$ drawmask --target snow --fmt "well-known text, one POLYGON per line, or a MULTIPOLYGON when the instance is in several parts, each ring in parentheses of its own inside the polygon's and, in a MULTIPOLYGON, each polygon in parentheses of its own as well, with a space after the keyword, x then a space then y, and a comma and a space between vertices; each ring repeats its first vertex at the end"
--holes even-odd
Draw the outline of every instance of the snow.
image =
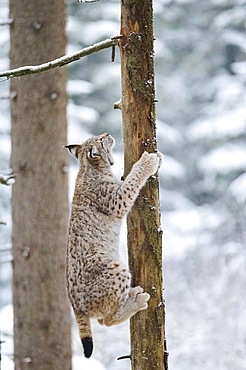
POLYGON ((89 94, 93 92, 94 88, 93 84, 87 81, 79 80, 73 80, 69 79, 67 83, 67 92, 69 96, 74 95, 89 94))
POLYGON ((102 364, 102 363, 97 360, 92 358, 88 359, 85 358, 85 357, 74 355, 72 358, 72 370, 82 370, 80 369, 89 370, 106 370, 106 369, 102 364))
POLYGON ((244 173, 241 175, 232 182, 228 188, 228 192, 235 198, 238 204, 245 205, 246 201, 246 173, 244 173))
POLYGON ((246 132, 246 111, 244 107, 241 107, 232 111, 221 113, 216 117, 193 123, 187 133, 188 138, 194 141, 199 139, 202 140, 206 139, 209 140, 214 140, 218 139, 221 140, 224 138, 231 138, 236 137, 246 132))
MULTIPOLYGON (((10 370, 14 369, 13 356, 13 308, 12 304, 9 304, 5 306, 0 310, 0 325, 1 339, 3 343, 1 344, 2 364, 2 370, 10 370)), ((72 358, 72 370, 79 370, 83 369, 88 370, 106 370, 102 363, 94 358, 87 359, 83 356, 75 353, 72 358)))
POLYGON ((236 62, 232 64, 232 68, 233 72, 237 74, 241 74, 245 75, 246 73, 246 62, 236 62))
MULTIPOLYGON (((100 69, 94 71, 94 75, 92 79, 92 82, 97 85, 98 88, 102 88, 106 86, 112 85, 116 83, 118 83, 119 86, 120 84, 120 64, 118 63, 112 63, 108 69, 108 64, 101 64, 100 69)), ((107 51, 108 53, 109 59, 110 61, 110 53, 111 52, 107 51)))
POLYGON ((82 26, 80 21, 69 18, 67 26, 67 32, 69 32, 73 38, 75 40, 80 43, 82 42, 86 45, 90 45, 102 40, 103 39, 110 38, 119 34, 119 25, 117 22, 108 20, 109 21, 100 20, 102 21, 97 21, 96 26, 92 23, 83 23, 83 32, 77 32, 82 26))
POLYGON ((166 155, 163 158, 162 166, 161 167, 159 171, 160 176, 166 179, 169 178, 183 178, 185 174, 185 169, 182 164, 173 158, 166 155))
MULTIPOLYGON (((160 102, 156 104, 158 145, 164 156, 160 174, 160 191, 162 214, 167 336, 168 348, 170 352, 170 367, 179 370, 193 369, 222 370, 241 370, 246 368, 245 351, 245 334, 246 330, 245 311, 246 302, 245 289, 245 240, 246 160, 245 137, 246 130, 245 57, 246 43, 244 35, 245 17, 245 0, 213 0, 201 3, 190 0, 156 0, 154 4, 155 10, 155 55, 157 98, 160 102), (237 49, 231 68, 237 75, 232 75, 225 70, 226 58, 224 51, 229 42, 237 49)), ((111 168, 119 180, 123 173, 123 149, 119 110, 113 111, 113 103, 120 97, 120 76, 119 53, 116 47, 116 63, 110 63, 111 53, 109 49, 82 59, 68 66, 69 70, 68 94, 70 98, 68 109, 68 144, 82 143, 92 134, 108 131, 117 139, 114 153, 115 165, 111 168)), ((68 0, 69 21, 67 27, 69 43, 67 49, 69 54, 95 42, 119 33, 120 4, 116 1, 103 1, 87 5, 68 0)), ((92 322, 95 347, 92 360, 84 359, 75 322, 73 329, 73 370, 85 369, 129 370, 129 361, 117 361, 116 357, 129 353, 129 322, 109 329, 92 322)), ((9 101, 0 99, 0 151, 1 169, 9 168, 10 142, 9 101)), ((13 353, 11 304, 0 310, 0 321, 3 326, 4 337, 2 366, 4 370, 13 370, 13 353)), ((7 226, 1 226, 1 249, 11 246, 10 187, 2 186, 0 201, 0 221, 7 221, 7 226)), ((11 263, 1 263, 1 305, 11 302, 10 278, 12 269, 11 263)), ((0 27, 1 69, 8 69, 8 27, 0 27)), ((76 159, 70 155, 69 182, 71 199, 78 166, 76 159)), ((127 261, 126 238, 126 223, 124 219, 120 237, 120 254, 127 261)), ((9 93, 9 81, 0 84, 0 95, 6 97, 9 93)), ((12 259, 11 252, 0 252, 0 262, 12 259)), ((2 17, 8 18, 8 3, 4 0, 1 5, 3 12, 2 17)))
POLYGON ((13 334, 13 308, 12 304, 9 304, 5 306, 0 310, 0 323, 1 333, 5 334, 3 335, 12 336, 13 334))
POLYGON ((78 123, 83 123, 92 124, 98 121, 99 119, 99 114, 96 109, 90 107, 84 106, 79 106, 75 104, 70 100, 68 104, 67 111, 69 121, 70 120, 72 120, 78 123))
POLYGON ((158 119, 157 120, 157 138, 159 143, 166 147, 167 145, 173 147, 180 145, 183 143, 183 139, 181 135, 177 129, 158 119))
POLYGON ((14 369, 13 356, 13 305, 9 304, 5 306, 0 310, 0 327, 1 339, 2 343, 1 346, 2 362, 2 366, 3 370, 10 370, 14 369))
POLYGON ((209 173, 214 173, 223 174, 228 173, 232 171, 240 171, 238 170, 245 171, 246 169, 246 146, 241 146, 228 143, 218 148, 214 149, 210 151, 200 160, 198 164, 202 171, 209 173))
POLYGON ((169 190, 163 189, 161 186, 160 191, 160 202, 163 208, 168 211, 179 210, 184 210, 192 208, 195 205, 190 200, 179 192, 175 190, 169 190))
MULTIPOLYGON (((213 23, 216 27, 218 29, 221 31, 223 30, 223 35, 228 33, 228 29, 226 32, 224 29, 233 22, 238 23, 238 24, 242 23, 242 25, 245 20, 245 11, 244 7, 239 6, 235 6, 233 7, 228 9, 221 12, 217 15, 214 17, 214 21, 213 23)), ((243 41, 244 48, 245 46, 245 39, 240 39, 240 45, 243 41)), ((234 41, 235 43, 235 38, 234 41)))
MULTIPOLYGON (((230 31, 226 31, 223 33, 223 37, 229 45, 230 44, 236 45, 239 47, 245 52, 246 52, 246 41, 244 35, 240 32, 233 30, 228 30, 230 31)), ((241 16, 242 15, 241 10, 239 15, 241 16)), ((245 18, 245 13, 244 16, 245 18)))
POLYGON ((174 258, 175 259, 179 259, 184 258, 188 251, 196 248, 197 244, 202 245, 207 245, 211 243, 211 230, 215 230, 223 223, 224 219, 220 214, 216 214, 210 207, 194 207, 187 208, 183 210, 179 210, 162 213, 162 223, 164 226, 164 237, 163 242, 164 246, 165 256, 174 258))

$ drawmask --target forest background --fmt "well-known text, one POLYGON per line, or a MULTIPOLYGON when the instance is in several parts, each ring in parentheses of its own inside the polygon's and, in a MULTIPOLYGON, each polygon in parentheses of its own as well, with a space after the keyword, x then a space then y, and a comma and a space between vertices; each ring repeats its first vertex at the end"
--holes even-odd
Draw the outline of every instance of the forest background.
MULTIPOLYGON (((246 2, 242 0, 209 0, 202 2, 195 0, 154 0, 156 89, 158 146, 165 158, 160 174, 164 261, 164 274, 166 309, 166 323, 170 369, 242 370, 246 368, 245 350, 246 342, 245 292, 246 280, 245 220, 246 216, 246 97, 245 93, 246 75, 246 41, 245 36, 246 14, 246 2)), ((67 87, 68 97, 68 142, 72 143, 84 140, 91 135, 109 131, 116 139, 115 154, 116 158, 115 171, 120 178, 123 171, 123 145, 120 112, 113 109, 113 105, 120 97, 120 62, 118 53, 114 63, 110 62, 110 49, 87 57, 68 66, 69 78, 67 87)), ((67 11, 68 54, 99 41, 119 34, 120 22, 120 5, 118 1, 110 0, 87 4, 79 4, 75 1, 69 0, 67 11)), ((0 186, 0 220, 8 224, 1 225, 0 262, 1 320, 11 308, 11 211, 10 207, 11 187, 0 186)), ((127 323, 115 328, 94 327, 96 346, 95 357, 109 370, 118 369, 123 370, 130 369, 127 361, 114 362, 116 357, 129 352, 129 341, 127 323)), ((9 83, 0 83, 0 173, 7 173, 9 168, 10 142, 9 83)), ((9 69, 9 30, 7 25, 0 27, 0 62, 1 70, 9 69)), ((3 0, 1 6, 1 21, 8 19, 8 2, 3 0)), ((70 196, 73 191, 76 163, 71 161, 70 184, 70 196)), ((80 346, 74 338, 74 355, 82 355, 80 346)), ((9 335, 11 323, 7 321, 2 329, 9 335)), ((125 233, 123 227, 122 238, 122 253, 124 254, 125 233)), ((7 346, 2 351, 11 355, 11 346, 7 346)))

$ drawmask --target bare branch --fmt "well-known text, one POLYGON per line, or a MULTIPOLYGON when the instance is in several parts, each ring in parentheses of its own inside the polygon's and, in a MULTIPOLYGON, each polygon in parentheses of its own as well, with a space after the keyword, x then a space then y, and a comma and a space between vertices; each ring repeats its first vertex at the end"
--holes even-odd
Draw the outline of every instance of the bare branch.
POLYGON ((77 0, 78 2, 89 3, 96 2, 100 0, 77 0))
POLYGON ((117 44, 121 36, 117 36, 110 39, 105 40, 80 50, 70 55, 66 55, 56 59, 39 65, 31 66, 25 66, 6 71, 0 72, 0 77, 5 77, 8 79, 14 77, 19 77, 24 75, 40 73, 54 68, 63 66, 70 63, 80 59, 83 57, 102 50, 113 46, 117 44))
POLYGON ((2 20, 0 22, 0 26, 4 26, 9 25, 13 23, 13 19, 12 18, 8 18, 10 19, 2 20))
POLYGON ((14 180, 17 175, 18 174, 12 174, 14 173, 7 175, 0 174, 0 184, 6 185, 8 186, 13 184, 14 182, 14 180))

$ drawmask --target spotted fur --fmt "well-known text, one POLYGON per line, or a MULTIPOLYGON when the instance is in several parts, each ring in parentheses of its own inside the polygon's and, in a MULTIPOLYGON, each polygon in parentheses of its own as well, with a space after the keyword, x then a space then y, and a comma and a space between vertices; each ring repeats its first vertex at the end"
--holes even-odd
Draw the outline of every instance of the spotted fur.
POLYGON ((123 322, 139 311, 147 308, 150 295, 140 287, 131 287, 131 275, 128 269, 119 258, 119 236, 122 218, 129 212, 142 187, 150 176, 156 173, 160 164, 161 154, 154 154, 144 153, 139 161, 133 165, 131 172, 122 184, 115 178, 111 171, 111 166, 113 162, 112 149, 114 145, 114 140, 108 133, 91 138, 81 145, 70 145, 66 147, 78 158, 80 166, 77 177, 72 206, 67 252, 67 265, 66 270, 67 290, 79 328, 79 333, 84 349, 85 357, 91 357, 93 346, 90 319, 97 318, 100 324, 110 326, 123 322))

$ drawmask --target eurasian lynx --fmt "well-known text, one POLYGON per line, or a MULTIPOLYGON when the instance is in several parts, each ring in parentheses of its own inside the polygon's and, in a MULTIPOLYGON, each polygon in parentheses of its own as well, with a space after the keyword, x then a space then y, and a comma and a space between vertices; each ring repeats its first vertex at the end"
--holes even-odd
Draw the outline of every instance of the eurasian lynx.
POLYGON ((114 140, 108 133, 91 138, 81 145, 70 145, 66 146, 78 159, 80 166, 77 177, 72 206, 67 253, 67 261, 66 274, 68 294, 72 305, 79 328, 80 337, 84 348, 84 353, 87 358, 91 356, 93 347, 90 319, 96 317, 101 325, 111 326, 123 322, 139 311, 147 308, 150 295, 139 286, 131 288, 131 275, 124 263, 119 260, 119 253, 118 249, 121 220, 130 210, 141 189, 149 177, 157 172, 161 162, 161 153, 151 154, 144 152, 139 161, 134 164, 130 173, 123 183, 116 180, 111 171, 111 166, 114 162, 111 150, 114 145, 114 140))

